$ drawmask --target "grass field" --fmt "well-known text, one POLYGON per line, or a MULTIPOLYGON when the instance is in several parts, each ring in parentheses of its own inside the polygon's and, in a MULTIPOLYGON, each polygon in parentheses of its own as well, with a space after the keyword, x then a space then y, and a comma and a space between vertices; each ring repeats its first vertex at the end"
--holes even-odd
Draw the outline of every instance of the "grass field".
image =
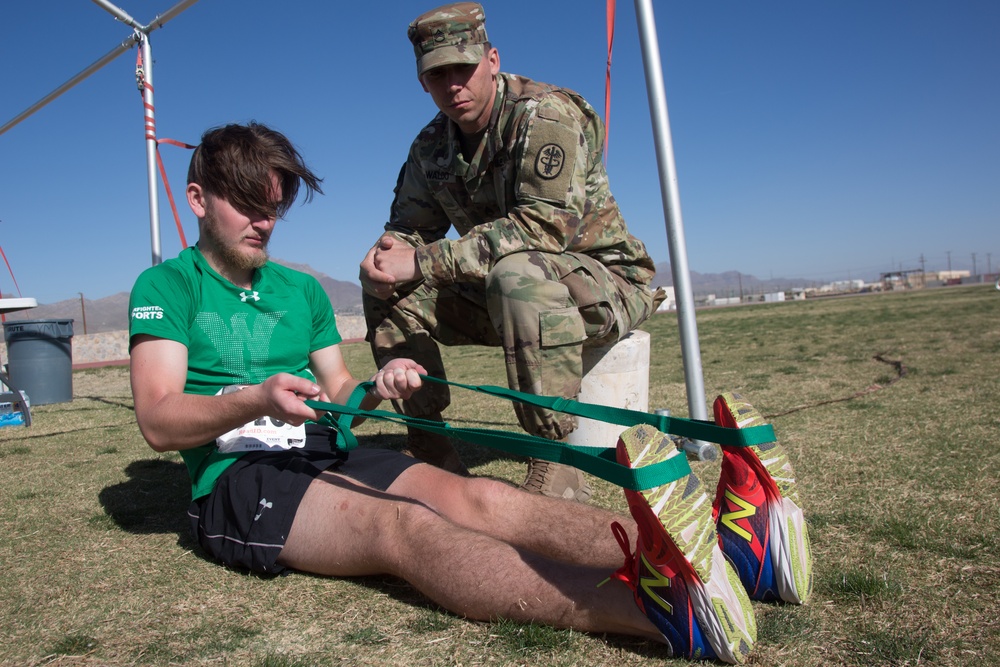
MULTIPOLYGON (((697 316, 707 398, 726 390, 740 390, 770 420, 796 466, 814 550, 816 582, 813 598, 803 607, 755 603, 760 635, 751 665, 1000 665, 1000 588, 998 427, 1000 423, 1000 294, 990 285, 702 310, 697 316)), ((312 665, 682 665, 648 642, 613 636, 593 636, 508 623, 471 623, 433 608, 404 583, 390 578, 330 579, 297 574, 268 580, 235 572, 206 561, 188 534, 185 512, 190 487, 179 455, 157 455, 143 442, 136 427, 126 368, 75 372, 72 403, 35 407, 33 426, 0 428, 0 663, 7 665, 241 665, 286 667, 312 665)), ((651 407, 670 407, 678 417, 688 412, 675 316, 660 313, 643 327, 652 334, 651 407)), ((508 403, 460 391, 446 420, 515 430, 508 403)), ((455 349, 446 352, 453 379, 471 383, 504 384, 500 360, 495 350, 455 349)), ((462 454, 474 472, 520 481, 525 465, 501 452, 466 445, 462 454)), ((401 445, 399 427, 369 422, 356 431, 365 445, 401 445)), ((343 347, 354 374, 365 377, 373 369, 365 344, 350 344, 343 347)), ((622 492, 597 479, 594 502, 626 512, 622 492)), ((703 479, 714 485, 718 466, 694 462, 703 479)))

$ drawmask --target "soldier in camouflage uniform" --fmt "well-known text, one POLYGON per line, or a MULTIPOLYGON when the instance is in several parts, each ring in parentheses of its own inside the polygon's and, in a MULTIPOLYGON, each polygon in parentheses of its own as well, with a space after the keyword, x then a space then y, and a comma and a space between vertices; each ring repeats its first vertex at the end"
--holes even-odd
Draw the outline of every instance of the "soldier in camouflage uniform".
MULTIPOLYGON (((416 54, 418 78, 441 111, 418 135, 401 170, 386 230, 361 264, 364 305, 372 350, 379 367, 399 356, 418 360, 433 376, 446 377, 437 344, 503 346, 509 386, 528 393, 575 397, 581 387, 583 346, 618 341, 655 311, 654 296, 649 287, 655 268, 642 242, 630 235, 609 186, 603 163, 604 126, 596 111, 576 92, 499 71, 499 52, 487 41, 484 10, 478 3, 460 2, 428 11, 410 24, 408 33, 416 54), (444 238, 452 226, 461 238, 444 238)), ((523 488, 548 495, 585 501, 591 491, 578 469, 532 459, 523 488)), ((576 426, 574 417, 515 403, 517 418, 526 432, 562 441, 576 426)), ((466 470, 446 438, 411 429, 408 449, 413 455, 458 473, 466 470)), ((397 407, 407 414, 439 420, 450 399, 446 385, 430 385, 397 407)))

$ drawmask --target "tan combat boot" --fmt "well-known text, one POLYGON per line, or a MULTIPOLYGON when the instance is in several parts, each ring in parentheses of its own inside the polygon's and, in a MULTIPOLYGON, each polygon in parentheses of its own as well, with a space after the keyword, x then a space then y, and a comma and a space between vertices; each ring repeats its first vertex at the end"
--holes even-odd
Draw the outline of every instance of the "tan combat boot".
POLYGON ((582 472, 573 467, 540 459, 533 458, 529 460, 526 478, 520 488, 529 492, 556 498, 561 498, 584 503, 592 496, 592 489, 586 481, 582 472))
POLYGON ((407 443, 401 451, 405 454, 428 463, 447 471, 464 476, 469 476, 469 471, 461 460, 448 437, 441 435, 417 429, 411 429, 408 433, 407 443))

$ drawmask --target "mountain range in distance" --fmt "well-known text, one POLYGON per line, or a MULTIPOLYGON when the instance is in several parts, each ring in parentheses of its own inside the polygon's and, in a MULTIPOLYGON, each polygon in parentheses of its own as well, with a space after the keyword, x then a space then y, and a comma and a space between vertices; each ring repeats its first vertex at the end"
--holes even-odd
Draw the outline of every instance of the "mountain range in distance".
MULTIPOLYGON (((48 319, 74 319, 74 334, 97 333, 128 329, 128 308, 129 292, 125 291, 99 299, 74 298, 49 304, 41 304, 33 309, 6 314, 6 321, 48 319)), ((762 280, 750 275, 732 271, 714 274, 703 274, 691 271, 690 278, 694 295, 715 294, 720 297, 737 296, 741 294, 765 293, 799 287, 816 286, 815 282, 787 279, 774 279, 762 280)), ((362 315, 362 291, 360 285, 347 281, 336 280, 306 265, 275 259, 277 263, 313 276, 319 281, 337 314, 362 315)), ((669 262, 656 263, 656 277, 653 282, 654 287, 673 285, 669 262)))

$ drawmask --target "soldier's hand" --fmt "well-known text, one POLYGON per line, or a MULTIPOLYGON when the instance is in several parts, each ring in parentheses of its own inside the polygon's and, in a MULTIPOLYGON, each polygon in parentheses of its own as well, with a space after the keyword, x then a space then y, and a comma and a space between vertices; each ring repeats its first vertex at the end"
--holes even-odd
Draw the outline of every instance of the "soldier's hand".
POLYGON ((401 242, 391 237, 383 236, 374 250, 374 264, 376 269, 392 276, 393 280, 397 282, 407 282, 423 277, 416 259, 415 248, 406 243, 401 242))
POLYGON ((382 243, 387 237, 383 237, 369 250, 361 264, 359 277, 363 290, 370 295, 383 300, 391 296, 395 290, 395 280, 393 276, 377 268, 375 262, 375 255, 382 243))

